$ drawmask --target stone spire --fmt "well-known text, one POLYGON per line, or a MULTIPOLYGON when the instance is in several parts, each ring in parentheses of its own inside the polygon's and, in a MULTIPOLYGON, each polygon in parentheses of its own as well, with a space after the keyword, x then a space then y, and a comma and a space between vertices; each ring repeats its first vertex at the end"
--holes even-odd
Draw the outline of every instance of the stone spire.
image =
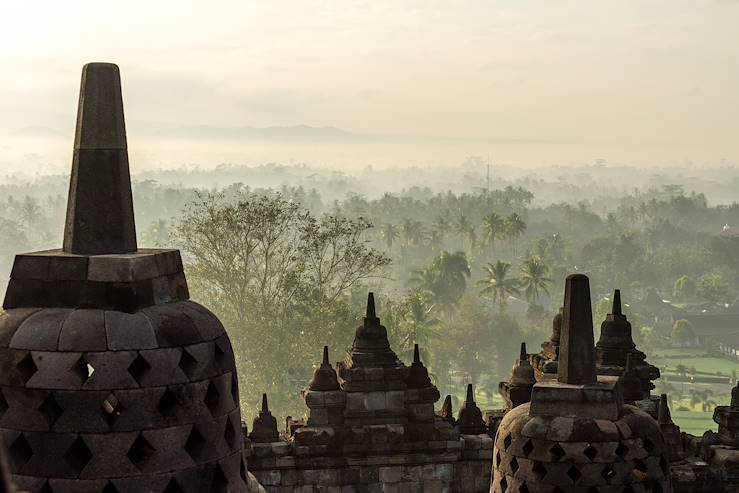
POLYGON ((249 437, 253 442, 274 442, 279 440, 279 435, 276 418, 272 416, 268 406, 267 394, 265 392, 262 397, 261 411, 259 412, 258 416, 254 418, 253 423, 252 430, 249 437))
POLYGON ((534 369, 529 362, 525 342, 522 342, 519 357, 514 364, 509 382, 503 381, 499 383, 499 392, 506 402, 506 407, 508 410, 530 401, 532 388, 536 382, 534 369))
POLYGON ((473 385, 468 383, 465 401, 460 409, 457 420, 458 429, 461 434, 475 435, 484 433, 487 431, 481 412, 474 399, 473 385))
POLYGON ((658 423, 661 425, 669 424, 672 422, 671 415, 666 394, 661 394, 659 403, 658 414, 658 423))
POLYGON ((589 279, 584 274, 573 274, 566 278, 562 332, 560 342, 560 351, 558 369, 558 382, 576 385, 591 385, 597 382, 596 372, 592 315, 589 285, 589 279))
POLYGON ((601 324, 601 334, 595 349, 595 357, 598 374, 605 375, 622 376, 622 382, 629 385, 624 386, 624 397, 626 401, 632 402, 649 398, 650 392, 654 387, 653 380, 659 378, 659 369, 648 363, 645 354, 637 349, 632 337, 632 327, 622 310, 620 289, 614 290, 612 310, 601 324))
POLYGON ((338 390, 340 387, 338 381, 336 372, 329 363, 328 346, 324 346, 323 351, 323 359, 321 364, 315 371, 312 379, 308 387, 308 390, 315 391, 329 391, 338 390))
POLYGON ((130 253, 137 251, 136 238, 120 77, 118 66, 107 63, 89 63, 83 68, 79 101, 71 178, 64 236, 63 250, 67 253, 84 255, 130 253))
POLYGON ((421 361, 420 357, 419 344, 414 344, 414 358, 410 368, 409 375, 406 381, 408 388, 422 388, 431 386, 431 381, 426 368, 421 361))
POLYGON ((451 395, 446 395, 441 408, 438 414, 438 416, 452 425, 455 425, 456 423, 453 412, 452 400, 451 395))
POLYGON ((657 420, 666 444, 666 449, 670 462, 678 462, 685 458, 686 454, 681 432, 679 427, 672 421, 667 396, 666 394, 661 394, 658 406, 658 416, 657 420))
POLYGON ((523 385, 532 386, 535 382, 533 367, 529 364, 528 355, 526 348, 526 343, 522 341, 521 345, 519 358, 513 368, 510 383, 516 385, 523 385))
POLYGON ((348 368, 359 366, 395 366, 401 363, 391 349, 387 336, 387 331, 376 314, 374 294, 369 292, 365 316, 362 325, 357 328, 351 352, 347 355, 346 364, 348 368))

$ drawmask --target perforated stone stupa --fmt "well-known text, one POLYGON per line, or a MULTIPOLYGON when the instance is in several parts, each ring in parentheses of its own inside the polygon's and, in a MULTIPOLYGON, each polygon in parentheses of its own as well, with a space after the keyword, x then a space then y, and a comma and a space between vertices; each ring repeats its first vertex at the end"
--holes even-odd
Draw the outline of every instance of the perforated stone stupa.
POLYGON ((505 415, 496 434, 493 461, 493 479, 489 493, 518 493, 522 492, 555 493, 574 492, 599 493, 671 492, 670 471, 664 440, 658 422, 648 414, 633 406, 623 404, 621 393, 617 387, 618 377, 597 376, 593 334, 592 316, 588 277, 579 274, 569 276, 566 281, 564 306, 561 329, 557 380, 545 379, 533 386, 531 402, 514 408, 505 415))
POLYGON ((243 457, 237 380, 231 344, 220 321, 204 307, 188 300, 188 290, 178 250, 139 250, 136 241, 119 70, 114 64, 87 64, 83 70, 63 249, 16 256, 0 322, 0 426, 14 480, 20 488, 34 493, 215 492, 246 492, 247 474, 243 457))

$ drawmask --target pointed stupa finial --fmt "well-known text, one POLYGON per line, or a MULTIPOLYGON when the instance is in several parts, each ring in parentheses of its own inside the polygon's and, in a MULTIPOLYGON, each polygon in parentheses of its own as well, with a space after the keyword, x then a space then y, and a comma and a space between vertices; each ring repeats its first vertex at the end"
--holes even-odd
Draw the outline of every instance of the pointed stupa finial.
POLYGON ((64 235, 63 250, 68 253, 84 255, 128 253, 136 252, 137 248, 122 96, 119 69, 114 63, 90 63, 83 67, 79 100, 73 158, 64 235))
POLYGON ((520 355, 519 360, 522 361, 527 360, 528 356, 527 350, 525 342, 522 342, 520 348, 520 355))
POLYGON ((260 414, 270 414, 270 413, 268 405, 268 401, 267 394, 263 392, 262 398, 262 402, 260 414))
POLYGON ((671 424, 671 415, 668 402, 667 395, 663 393, 660 395, 660 399, 658 411, 658 424, 671 424))
POLYGON ((369 292, 368 297, 366 310, 365 321, 374 321, 378 320, 376 313, 374 296, 374 292, 369 292))
POLYGON ((327 365, 329 365, 329 356, 328 347, 326 344, 323 348, 323 353, 322 364, 327 365))
POLYGON ((474 397, 473 386, 470 382, 467 386, 466 394, 466 398, 465 402, 468 403, 473 403, 475 402, 474 397))
POLYGON ((449 423, 453 425, 455 424, 455 420, 453 412, 452 400, 451 395, 446 394, 441 408, 439 414, 440 417, 449 423))
POLYGON ((612 310, 612 314, 617 315, 622 315, 621 296, 621 294, 620 289, 615 289, 613 299, 612 310))
POLYGON ((576 385, 587 385, 597 383, 591 302, 588 276, 581 274, 572 274, 566 278, 563 319, 558 370, 558 382, 576 385))
POLYGON ((420 357, 419 345, 417 343, 415 344, 414 345, 414 351, 413 362, 415 363, 419 363, 421 362, 420 357))

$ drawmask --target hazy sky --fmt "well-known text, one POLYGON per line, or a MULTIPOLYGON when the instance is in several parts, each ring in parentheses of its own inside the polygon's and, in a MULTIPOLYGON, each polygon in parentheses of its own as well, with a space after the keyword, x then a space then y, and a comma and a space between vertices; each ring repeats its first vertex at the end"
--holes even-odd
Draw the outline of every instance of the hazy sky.
MULTIPOLYGON (((350 131, 383 134, 530 140, 533 146, 547 144, 547 160, 561 161, 601 158, 637 162, 722 162, 739 165, 739 0, 649 0, 315 1, 120 1, 54 1, 2 2, 0 14, 0 134, 7 136, 0 147, 0 163, 8 163, 13 156, 31 153, 47 161, 69 160, 38 135, 60 136, 66 153, 71 145, 80 69, 87 61, 113 61, 121 66, 131 147, 138 136, 140 152, 148 161, 173 163, 151 135, 154 130, 180 125, 253 126, 293 125, 334 126, 350 131)), ((523 143, 501 152, 509 162, 536 160, 523 143)), ((269 150, 250 156, 237 145, 227 159, 269 159, 269 150)), ((496 144, 476 144, 457 152, 490 150, 496 156, 496 144)), ((205 144, 193 155, 208 162, 205 144)), ((311 160, 311 156, 292 151, 291 158, 311 160)), ((351 159, 352 150, 341 150, 345 159, 351 159)))

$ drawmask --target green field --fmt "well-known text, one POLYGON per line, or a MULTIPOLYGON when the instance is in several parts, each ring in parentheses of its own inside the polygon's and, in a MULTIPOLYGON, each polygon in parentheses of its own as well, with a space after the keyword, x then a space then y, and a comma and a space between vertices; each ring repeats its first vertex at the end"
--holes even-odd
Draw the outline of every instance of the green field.
POLYGON ((673 411, 672 414, 673 421, 681 428, 681 431, 697 436, 702 436, 705 431, 709 430, 716 431, 717 429, 717 425, 712 419, 712 412, 686 411, 673 411))
POLYGON ((694 367, 700 371, 714 373, 720 372, 726 376, 731 376, 733 371, 739 373, 739 362, 731 361, 726 359, 709 357, 689 358, 667 358, 656 357, 648 359, 648 361, 662 370, 666 365, 671 371, 678 365, 683 365, 689 368, 694 367))

